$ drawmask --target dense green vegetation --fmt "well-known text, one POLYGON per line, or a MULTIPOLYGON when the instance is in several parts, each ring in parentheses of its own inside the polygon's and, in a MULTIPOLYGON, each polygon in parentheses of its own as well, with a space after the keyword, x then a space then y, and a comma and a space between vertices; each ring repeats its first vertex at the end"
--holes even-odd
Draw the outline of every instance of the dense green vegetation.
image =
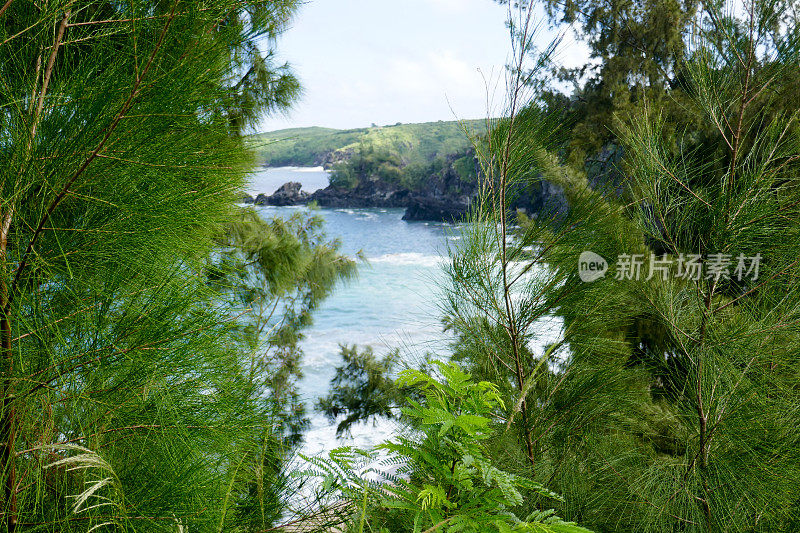
POLYGON ((297 1, 186 3, 79 1, 41 3, 17 0, 0 5, 0 385, 0 461, 3 488, 0 527, 3 531, 247 531, 268 529, 282 516, 287 479, 284 464, 305 423, 294 392, 300 357, 297 345, 314 309, 338 281, 352 274, 354 264, 339 255, 337 242, 326 239, 316 216, 266 222, 233 206, 253 159, 240 135, 266 112, 285 107, 298 93, 298 83, 287 66, 274 63, 274 40, 297 9, 297 1))
POLYGON ((283 130, 251 136, 250 140, 260 163, 266 166, 296 165, 301 166, 324 165, 333 170, 331 183, 346 188, 354 187, 363 180, 375 178, 414 190, 420 187, 424 180, 458 159, 463 159, 454 166, 465 181, 475 181, 474 158, 466 153, 471 146, 470 136, 482 133, 486 128, 486 121, 481 120, 409 124, 348 130, 336 130, 324 128, 304 128, 283 130))
POLYGON ((496 384, 485 381, 476 383, 456 364, 435 361, 426 372, 408 369, 401 372, 396 385, 416 392, 419 401, 412 399, 404 401, 403 414, 417 430, 381 444, 372 453, 343 448, 332 451, 327 459, 307 458, 312 466, 309 472, 323 479, 318 500, 338 504, 339 513, 327 517, 327 527, 353 523, 362 532, 366 526, 385 532, 434 531, 440 528, 449 531, 478 531, 560 533, 591 533, 585 529, 559 518, 552 509, 532 511, 521 518, 513 512, 526 501, 558 502, 563 498, 530 479, 507 471, 492 458, 485 443, 495 435, 501 425, 497 415, 506 407, 496 384), (378 451, 388 454, 381 462, 384 466, 397 465, 397 470, 387 480, 371 481, 363 473, 377 457, 378 451))
MULTIPOLYGON (((446 325, 458 334, 451 354, 474 379, 491 384, 505 404, 492 406, 496 431, 482 443, 495 468, 537 481, 565 497, 553 506, 559 515, 597 531, 742 531, 794 531, 800 527, 800 427, 798 238, 800 223, 797 174, 800 157, 796 65, 800 52, 800 38, 790 2, 748 1, 742 14, 716 4, 623 3, 551 3, 551 13, 580 21, 602 65, 570 99, 546 89, 550 57, 537 54, 530 41, 531 13, 523 10, 513 26, 518 62, 511 68, 507 111, 477 146, 485 188, 463 238, 452 250, 445 293, 446 325), (563 188, 570 210, 555 217, 517 218, 518 226, 509 225, 509 206, 520 189, 544 179, 563 188), (591 251, 608 261, 608 272, 588 282, 579 275, 582 253, 591 251), (604 176, 591 173, 601 147, 615 154, 604 176), (557 342, 539 349, 534 341, 545 333, 557 333, 557 342), (690 14, 693 33, 685 38, 685 8, 690 14), (634 53, 639 38, 653 46, 634 53)), ((366 406, 403 406, 403 399, 367 397, 389 389, 376 375, 369 380, 382 386, 360 390, 341 385, 337 406, 352 405, 358 393, 367 394, 366 406)), ((425 421, 408 422, 420 430, 437 421, 450 428, 445 410, 428 412, 425 421)), ((541 511, 543 501, 528 496, 513 510, 517 516, 541 511)), ((446 505, 434 520, 458 520, 457 507, 446 505)), ((368 515, 380 524, 385 512, 380 507, 368 515)), ((455 474, 444 495, 458 487, 455 474)), ((374 357, 362 364, 375 369, 374 357)))
POLYGON ((319 166, 326 162, 328 155, 356 142, 361 138, 366 130, 359 129, 349 130, 340 130, 316 127, 288 129, 254 135, 249 138, 253 150, 257 153, 258 163, 264 166, 319 166))
POLYGON ((347 158, 350 153, 362 146, 369 146, 376 150, 396 155, 403 165, 424 163, 462 151, 470 146, 470 141, 464 133, 465 126, 469 131, 485 131, 485 120, 468 120, 411 124, 399 124, 388 126, 343 130, 315 127, 280 130, 251 136, 250 140, 260 163, 265 166, 282 166, 287 165, 306 166, 321 165, 327 162, 331 164, 347 158))
POLYGON ((283 521, 316 531, 453 532, 766 532, 800 530, 800 104, 797 72, 800 38, 793 1, 753 0, 738 12, 716 3, 632 1, 544 3, 552 20, 579 23, 597 66, 554 74, 551 54, 533 48, 533 4, 509 10, 513 46, 506 109, 500 119, 390 126, 348 131, 314 128, 243 138, 261 115, 290 105, 300 88, 289 67, 275 62, 275 39, 299 7, 297 0, 197 3, 11 0, 0 5, 0 463, 3 531, 272 531, 283 521), (478 200, 451 251, 442 288, 443 326, 455 334, 448 361, 400 370, 399 351, 378 359, 370 348, 344 347, 331 392, 317 404, 345 432, 354 423, 382 416, 404 423, 406 428, 372 451, 341 448, 301 465, 292 459, 309 421, 297 389, 303 355, 299 344, 324 298, 357 270, 312 211, 267 221, 235 204, 253 159, 274 164, 333 164, 334 183, 348 188, 372 178, 415 189, 444 167, 480 184, 478 200), (517 196, 545 181, 563 189, 570 209, 529 218, 509 211, 517 196), (609 268, 591 280, 581 276, 586 251, 607 261, 609 268), (315 491, 311 509, 291 508, 287 498, 307 486, 315 491), (551 90, 553 75, 576 83, 570 96, 551 90), (534 341, 551 332, 558 340, 546 347, 534 341))

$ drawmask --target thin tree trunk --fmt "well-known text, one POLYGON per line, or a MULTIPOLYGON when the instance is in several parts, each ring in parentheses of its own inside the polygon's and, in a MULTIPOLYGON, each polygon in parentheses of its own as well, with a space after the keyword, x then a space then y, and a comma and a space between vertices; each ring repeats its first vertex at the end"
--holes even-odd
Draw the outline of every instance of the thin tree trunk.
MULTIPOLYGON (((10 533, 16 530, 18 519, 18 509, 16 495, 17 480, 14 449, 16 445, 16 415, 15 396, 13 384, 13 356, 10 313, 12 313, 10 287, 9 282, 11 278, 7 260, 8 240, 14 213, 13 205, 6 205, 2 214, 2 225, 0 229, 0 297, 0 359, 2 367, 3 386, 2 391, 2 410, 0 422, 0 440, 2 447, 0 458, 5 477, 4 490, 5 501, 4 524, 10 533)), ((41 58, 41 53, 37 59, 36 72, 31 101, 31 107, 36 101, 36 106, 33 110, 27 147, 25 154, 26 161, 20 170, 22 173, 30 157, 44 105, 44 101, 51 78, 55 62, 67 25, 71 13, 67 10, 60 21, 42 81, 42 86, 36 97, 41 58)))
MULTIPOLYGON (((508 278, 507 240, 508 236, 507 217, 508 203, 506 193, 509 186, 508 180, 510 169, 511 145, 515 131, 515 121, 519 103, 520 93, 523 89, 524 83, 522 73, 530 32, 530 24, 533 11, 530 2, 520 38, 520 44, 516 61, 514 76, 511 87, 511 95, 508 130, 503 148, 500 170, 500 204, 499 211, 501 231, 500 240, 503 289, 503 296, 508 323, 506 327, 511 345, 515 368, 515 375, 520 394, 524 394, 525 372, 521 359, 519 343, 519 334, 511 294, 511 284, 508 278)), ((524 397, 521 403, 522 427, 528 459, 533 469, 536 465, 536 459, 533 446, 530 423, 528 417, 527 401, 524 397)), ((509 6, 509 20, 511 20, 511 6, 509 6)))
MULTIPOLYGON (((4 490, 5 501, 4 520, 7 531, 11 532, 15 531, 17 520, 16 484, 15 464, 13 458, 13 451, 15 440, 15 412, 12 381, 13 369, 13 355, 11 343, 11 332, 9 316, 10 311, 3 311, 0 317, 0 348, 2 367, 2 407, 0 425, 0 463, 2 464, 5 477, 4 490)), ((8 287, 9 273, 7 269, 7 250, 8 238, 12 217, 12 210, 8 207, 2 217, 2 226, 0 226, 0 266, 3 270, 0 274, 0 309, 5 310, 8 299, 8 287)))
POLYGON ((702 498, 698 498, 702 506, 707 528, 710 530, 711 526, 711 510, 708 502, 709 490, 707 479, 708 457, 708 439, 707 424, 708 418, 704 407, 702 391, 702 374, 703 370, 702 359, 702 354, 698 354, 696 396, 699 430, 699 470, 704 494, 702 498))

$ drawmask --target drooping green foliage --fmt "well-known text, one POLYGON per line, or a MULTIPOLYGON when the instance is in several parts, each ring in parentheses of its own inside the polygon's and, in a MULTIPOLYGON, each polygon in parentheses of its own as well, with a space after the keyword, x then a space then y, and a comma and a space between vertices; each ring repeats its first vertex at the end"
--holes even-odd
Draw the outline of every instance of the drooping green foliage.
POLYGON ((332 424, 341 416, 345 417, 337 424, 337 436, 349 432, 351 426, 357 422, 373 420, 378 417, 395 418, 397 410, 410 391, 399 385, 391 376, 399 362, 399 351, 394 349, 379 360, 369 345, 361 351, 355 346, 341 346, 342 366, 337 366, 335 375, 330 384, 329 394, 317 401, 316 409, 326 415, 332 424))
POLYGON ((241 495, 228 506, 229 523, 244 527, 257 525, 264 529, 281 517, 294 488, 289 478, 288 465, 309 424, 304 403, 297 389, 297 383, 302 377, 302 351, 299 345, 316 309, 340 281, 349 279, 356 274, 356 263, 339 253, 339 241, 327 239, 323 229, 321 216, 300 212, 286 218, 276 217, 265 221, 254 209, 245 209, 231 218, 208 267, 209 283, 229 306, 228 313, 233 319, 233 339, 239 351, 245 380, 254 390, 271 422, 269 426, 238 450, 240 462, 230 476, 230 492, 241 495))
POLYGON ((301 93, 300 83, 287 63, 277 64, 276 41, 291 20, 300 4, 297 0, 272 0, 264 2, 255 2, 245 8, 236 11, 220 23, 218 29, 222 34, 245 35, 245 39, 239 39, 231 49, 231 72, 225 80, 225 87, 229 95, 224 107, 232 129, 236 134, 253 125, 266 113, 283 112, 290 107, 301 93))
POLYGON ((97 529, 231 531, 227 509, 238 505, 242 495, 231 490, 230 480, 243 460, 238 452, 259 440, 274 422, 246 373, 228 313, 206 283, 206 261, 228 220, 251 157, 234 134, 265 112, 287 104, 280 74, 269 96, 254 87, 271 67, 262 62, 256 81, 243 70, 256 63, 254 43, 279 31, 296 2, 111 2, 101 1, 35 2, 16 0, 0 5, 0 322, 3 403, 0 418, 3 530, 84 531, 97 529), (253 104, 247 92, 258 90, 261 100, 253 104))
POLYGON ((356 273, 356 262, 339 254, 339 240, 329 240, 322 229, 323 220, 318 215, 297 213, 287 218, 262 219, 255 210, 245 210, 229 226, 221 242, 223 247, 212 267, 210 277, 221 292, 227 295, 232 305, 231 314, 237 316, 237 336, 247 360, 248 376, 269 399, 275 411, 275 419, 286 426, 283 430, 290 448, 298 443, 307 424, 304 405, 296 390, 296 382, 301 376, 302 353, 299 346, 304 330, 312 324, 314 311, 340 281, 351 279, 356 273))

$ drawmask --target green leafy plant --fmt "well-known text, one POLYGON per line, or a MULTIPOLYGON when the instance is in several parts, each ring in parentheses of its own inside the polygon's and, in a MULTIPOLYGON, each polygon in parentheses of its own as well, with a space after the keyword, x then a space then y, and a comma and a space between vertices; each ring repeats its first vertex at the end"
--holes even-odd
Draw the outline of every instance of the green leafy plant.
POLYGON ((550 510, 537 510, 522 519, 513 512, 527 499, 559 501, 561 497, 529 479, 505 471, 493 465, 485 443, 498 429, 498 410, 504 407, 497 387, 489 382, 476 382, 455 363, 434 362, 438 376, 411 369, 402 371, 398 380, 399 385, 418 389, 421 401, 409 400, 402 413, 411 421, 410 433, 379 445, 372 453, 343 448, 329 454, 328 459, 314 458, 307 459, 313 467, 304 474, 321 477, 320 496, 322 501, 343 503, 348 512, 338 516, 353 531, 363 531, 365 521, 372 530, 430 532, 438 530, 473 532, 495 531, 585 532, 589 531, 559 518, 550 510), (381 473, 388 465, 396 468, 393 473, 381 473))

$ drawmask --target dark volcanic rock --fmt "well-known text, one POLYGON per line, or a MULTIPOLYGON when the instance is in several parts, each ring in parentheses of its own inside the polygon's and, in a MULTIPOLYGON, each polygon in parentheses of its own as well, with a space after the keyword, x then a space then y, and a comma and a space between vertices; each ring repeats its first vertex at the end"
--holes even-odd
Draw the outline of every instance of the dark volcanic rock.
POLYGON ((255 200, 251 195, 247 194, 243 194, 241 198, 242 203, 248 204, 252 204, 256 201, 255 200))
POLYGON ((309 200, 317 202, 321 207, 338 207, 357 208, 380 207, 386 208, 399 207, 406 207, 408 203, 409 191, 392 184, 376 179, 370 179, 361 182, 355 189, 348 189, 332 186, 317 191, 310 195, 309 200))
POLYGON ((316 202, 321 206, 330 207, 351 207, 346 203, 350 190, 330 185, 328 187, 316 191, 310 195, 309 200, 316 202))
MULTIPOLYGON (((463 220, 468 213, 478 193, 476 183, 463 181, 453 167, 451 161, 444 169, 430 178, 420 192, 411 196, 404 220, 432 220, 448 222, 463 220)), ((509 195, 509 213, 520 211, 530 216, 560 219, 567 213, 569 208, 566 197, 562 188, 545 180, 540 180, 511 191, 509 195)))
POLYGON ((255 205, 264 205, 283 206, 298 205, 307 203, 309 194, 301 190, 301 184, 296 182, 288 182, 281 186, 274 194, 270 195, 262 193, 257 195, 254 201, 255 205))
POLYGON ((379 207, 390 208, 404 207, 408 206, 409 191, 392 184, 374 179, 364 181, 353 189, 330 186, 310 194, 301 190, 301 184, 294 182, 290 182, 283 185, 272 195, 260 194, 254 200, 255 205, 267 205, 282 206, 307 204, 312 201, 324 207, 361 208, 379 207))
POLYGON ((297 205, 307 203, 309 194, 301 190, 302 185, 297 182, 288 182, 281 186, 275 193, 268 197, 268 205, 281 206, 297 205))
POLYGON ((477 194, 477 183, 464 181, 453 166, 454 161, 460 158, 462 154, 450 156, 442 170, 430 177, 419 191, 410 196, 403 219, 420 221, 427 220, 450 222, 458 221, 464 218, 477 194))
MULTIPOLYGON (((323 207, 342 208, 406 208, 403 220, 458 222, 467 215, 478 193, 478 184, 474 177, 464 179, 456 169, 456 161, 460 159, 463 170, 463 153, 450 156, 441 170, 428 177, 419 189, 412 192, 395 184, 386 182, 374 176, 361 178, 358 185, 353 190, 330 185, 311 194, 301 190, 301 183, 287 182, 272 195, 260 194, 253 200, 248 200, 258 205, 269 205, 282 206, 307 204, 312 201, 323 207)), ((546 181, 537 181, 525 187, 511 192, 510 212, 521 211, 532 217, 541 217, 561 219, 568 213, 569 208, 565 194, 561 187, 546 181)), ((610 150, 601 154, 602 169, 607 179, 612 170, 614 157, 618 155, 610 150)))
POLYGON ((407 208, 402 220, 417 221, 432 221, 458 222, 462 220, 469 210, 471 203, 471 198, 467 196, 463 196, 459 198, 443 197, 422 197, 418 196, 412 198, 410 204, 407 208))

